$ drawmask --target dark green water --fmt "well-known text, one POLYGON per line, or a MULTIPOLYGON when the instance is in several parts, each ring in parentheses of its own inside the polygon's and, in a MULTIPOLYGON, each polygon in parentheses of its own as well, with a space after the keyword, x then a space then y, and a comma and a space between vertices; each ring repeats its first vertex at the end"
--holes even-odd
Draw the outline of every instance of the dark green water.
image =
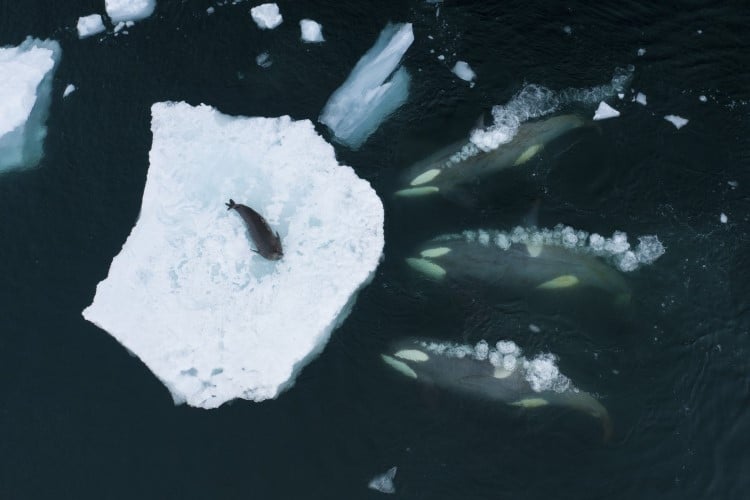
POLYGON ((78 16, 104 11, 99 1, 0 0, 0 45, 17 44, 29 35, 60 40, 64 54, 55 78, 44 158, 38 168, 0 176, 0 305, 0 498, 244 498, 378 498, 366 485, 373 476, 397 464, 396 498, 425 499, 726 499, 745 498, 750 481, 750 245, 748 220, 750 175, 750 11, 744 3, 686 2, 665 6, 649 2, 443 2, 439 14, 426 2, 278 2, 286 22, 274 31, 260 32, 249 18, 250 3, 219 7, 207 17, 208 1, 160 1, 155 14, 122 36, 77 40, 74 28, 78 16), (403 61, 413 76, 410 100, 355 153, 337 146, 339 161, 353 166, 382 196, 386 211, 386 251, 374 282, 362 292, 352 314, 289 392, 261 404, 238 401, 211 412, 173 404, 167 391, 142 363, 81 315, 137 219, 148 163, 151 103, 166 100, 205 102, 228 114, 316 119, 327 99, 389 20, 414 23, 415 41, 403 61), (599 233, 658 234, 668 252, 653 265, 626 276, 634 291, 634 305, 626 312, 575 304, 564 312, 541 313, 417 280, 402 264, 415 245, 438 233, 476 227, 508 228, 519 223, 534 199, 541 199, 540 225, 563 223, 599 233), (481 113, 505 102, 527 82, 558 89, 607 83, 616 66, 635 65, 633 88, 648 95, 648 105, 615 101, 622 116, 580 136, 570 149, 542 153, 526 174, 502 177, 489 201, 467 209, 448 203, 398 203, 390 196, 402 168, 466 134, 481 113), (613 417, 614 438, 604 446, 587 418, 556 411, 520 412, 423 388, 387 371, 377 357, 389 340, 408 334, 460 341, 514 339, 528 352, 552 351, 560 357, 560 368, 578 384, 596 393, 613 417), (297 20, 310 17, 323 24, 326 44, 301 45, 297 20), (457 57, 469 61, 479 77, 473 90, 448 71, 457 57), (691 119, 680 131, 661 118, 670 113, 691 119), (274 64, 265 70, 255 66, 256 54, 269 50, 274 64), (62 90, 72 81, 79 89, 63 101, 62 90))

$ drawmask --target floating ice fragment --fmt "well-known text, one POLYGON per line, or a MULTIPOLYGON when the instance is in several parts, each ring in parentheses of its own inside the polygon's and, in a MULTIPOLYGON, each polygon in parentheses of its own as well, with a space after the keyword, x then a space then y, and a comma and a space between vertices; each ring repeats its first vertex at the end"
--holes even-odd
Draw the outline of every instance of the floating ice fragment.
POLYGON ((737 181, 731 180, 727 182, 728 185, 734 189, 738 187, 739 183, 737 181))
POLYGON ((634 101, 644 106, 648 105, 647 104, 647 97, 644 93, 638 92, 634 99, 634 101))
POLYGON ((414 40, 411 23, 405 24, 388 24, 381 33, 374 45, 357 63, 347 79, 330 97, 318 120, 329 127, 339 142, 355 150, 371 135, 388 116, 407 100, 410 76, 403 67, 397 68, 404 54, 414 40))
POLYGON ((594 115, 593 120, 600 120, 612 118, 620 116, 620 112, 608 105, 605 101, 601 101, 594 115))
POLYGON ((639 56, 642 56, 646 54, 646 49, 644 48, 639 48, 637 52, 638 57, 639 56))
POLYGON ((724 224, 725 224, 728 222, 728 218, 726 214, 722 213, 720 215, 720 222, 724 224))
POLYGON ((541 328, 534 324, 529 324, 529 330, 534 333, 538 333, 541 332, 541 328))
POLYGON ((0 47, 0 116, 0 172, 15 168, 36 166, 43 154, 43 144, 47 131, 45 123, 49 109, 53 73, 61 55, 61 49, 56 41, 34 39, 30 37, 16 47, 0 47))
POLYGON ((113 23, 117 23, 125 21, 137 21, 149 17, 154 11, 156 4, 156 0, 105 0, 105 10, 113 23))
POLYGON ((263 52, 256 57, 256 64, 261 67, 263 68, 267 68, 271 66, 272 65, 272 61, 269 53, 267 52, 263 52))
POLYGON ((704 95, 700 95, 698 99, 699 99, 700 102, 707 102, 707 97, 704 95))
POLYGON ((63 97, 67 97, 70 94, 76 90, 76 89, 75 85, 72 84, 68 84, 64 90, 63 97))
POLYGON ((369 482, 368 487, 371 489, 378 491, 382 493, 391 494, 395 493, 395 488, 394 481, 397 470, 396 465, 384 473, 375 477, 369 482))
POLYGON ((320 43, 325 41, 322 32, 322 26, 314 20, 306 19, 300 20, 301 38, 304 42, 311 43, 320 43))
POLYGON ((667 115, 663 118, 673 124, 677 129, 679 129, 686 125, 689 121, 689 120, 684 118, 677 115, 667 115))
POLYGON ((100 14, 92 14, 90 15, 81 17, 78 19, 77 26, 78 37, 82 39, 104 31, 105 27, 100 14))
POLYGON ((278 5, 274 3, 265 3, 252 8, 250 12, 253 19, 260 29, 274 29, 282 23, 283 19, 279 11, 278 5))
POLYGON ((118 33, 126 27, 126 23, 123 21, 121 21, 117 23, 114 28, 114 33, 118 33))
POLYGON ((113 260, 106 279, 98 284, 93 303, 82 312, 84 317, 106 331, 139 357, 170 391, 176 403, 212 409, 236 397, 256 401, 272 398, 292 386, 297 373, 323 349, 332 331, 343 321, 355 300, 356 293, 372 278, 383 249, 383 206, 370 184, 356 176, 351 168, 337 164, 334 149, 319 136, 310 120, 294 121, 289 118, 230 117, 204 105, 193 107, 184 103, 159 103, 152 105, 152 149, 140 215, 120 253, 113 260), (285 257, 273 263, 254 254, 243 220, 223 205, 230 196, 258 210, 281 236, 285 257))
POLYGON ((571 35, 573 31, 572 27, 568 25, 565 25, 563 28, 564 33, 568 34, 566 35, 571 35))
POLYGON ((437 56, 437 59, 441 61, 445 60, 445 56, 442 54, 441 54, 437 56))
POLYGON ((464 81, 471 82, 475 80, 476 76, 475 72, 472 69, 467 62, 458 60, 451 71, 464 81))
POLYGON ((211 15, 215 13, 215 8, 212 6, 211 6, 207 8, 206 11, 208 15, 211 15))

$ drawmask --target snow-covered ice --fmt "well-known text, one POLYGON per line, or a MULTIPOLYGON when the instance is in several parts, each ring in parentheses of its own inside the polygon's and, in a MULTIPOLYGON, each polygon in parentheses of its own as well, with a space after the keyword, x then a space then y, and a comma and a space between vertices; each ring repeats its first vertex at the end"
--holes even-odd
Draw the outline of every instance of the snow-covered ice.
POLYGON ((634 99, 634 101, 644 106, 648 105, 647 104, 647 97, 644 93, 638 92, 634 99))
POLYGON ((670 115, 672 114, 664 116, 664 119, 668 121, 674 125, 677 129, 679 129, 686 125, 689 121, 689 120, 684 118, 677 115, 670 115))
POLYGON ((383 205, 372 188, 349 167, 337 164, 333 147, 322 139, 308 120, 294 121, 289 118, 230 117, 206 105, 193 107, 185 103, 157 103, 152 106, 153 141, 140 215, 120 253, 113 259, 107 278, 98 284, 93 302, 82 315, 109 333, 144 362, 168 388, 176 403, 185 402, 194 407, 213 408, 235 398, 259 401, 274 397, 292 385, 297 373, 322 350, 332 332, 345 318, 358 292, 372 278, 383 250, 383 205), (258 210, 281 236, 285 254, 281 261, 267 261, 254 252, 242 219, 223 205, 231 197, 258 210))
POLYGON ((83 38, 103 32, 105 28, 100 14, 91 14, 91 15, 80 17, 77 23, 77 30, 79 38, 83 38))
POLYGON ((396 70, 404 54, 414 40, 411 23, 404 24, 389 24, 385 27, 374 45, 357 63, 347 79, 330 97, 321 114, 319 121, 329 127, 339 142, 354 149, 358 148, 378 127, 386 118, 407 100, 410 78, 405 68, 401 67, 396 70))
POLYGON ((453 67, 452 72, 457 76, 463 80, 468 82, 472 82, 476 79, 476 74, 467 62, 463 61, 457 61, 453 67))
POLYGON ((0 47, 0 91, 0 172, 21 167, 30 167, 36 165, 43 155, 43 143, 47 131, 45 123, 49 109, 53 74, 61 55, 61 49, 58 43, 52 40, 40 40, 29 37, 17 47, 0 47))
POLYGON ((273 29, 280 25, 283 21, 277 4, 273 3, 265 3, 252 8, 250 12, 253 19, 260 29, 273 29))
POLYGON ((302 19, 300 22, 301 38, 304 42, 311 43, 317 43, 324 42, 325 40, 322 34, 322 26, 314 20, 308 19, 302 19))
POLYGON ((606 102, 602 101, 597 108, 593 117, 593 120, 601 120, 605 119, 614 118, 620 116, 620 112, 608 105, 606 102))
POLYGON ((156 0, 105 0, 105 9, 111 20, 114 24, 127 21, 137 21, 149 17, 153 12, 156 6, 156 0))
POLYGON ((68 84, 64 90, 63 95, 63 97, 67 97, 70 94, 76 90, 76 89, 75 85, 71 84, 68 84))
POLYGON ((398 468, 394 466, 384 473, 377 476, 370 481, 368 485, 369 488, 378 491, 382 493, 391 494, 395 493, 395 486, 393 482, 398 468))

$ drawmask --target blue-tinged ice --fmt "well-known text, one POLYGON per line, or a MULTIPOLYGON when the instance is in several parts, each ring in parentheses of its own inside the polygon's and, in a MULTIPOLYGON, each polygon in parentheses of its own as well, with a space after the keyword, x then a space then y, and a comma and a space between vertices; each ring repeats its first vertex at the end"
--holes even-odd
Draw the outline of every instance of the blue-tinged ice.
POLYGON ((391 494, 395 493, 395 488, 394 481, 397 470, 396 465, 384 473, 375 477, 369 482, 368 487, 371 489, 378 491, 382 493, 391 494))
POLYGON ((358 149, 385 119, 407 100, 410 78, 404 66, 397 69, 404 54, 414 40, 411 23, 405 24, 388 24, 381 33, 375 44, 358 62, 345 82, 331 95, 322 112, 319 121, 329 127, 337 141, 351 148, 358 149))
POLYGON ((47 130, 45 124, 49 109, 53 76, 54 71, 61 56, 61 49, 58 43, 52 40, 40 40, 29 37, 17 47, 0 47, 0 172, 18 168, 36 166, 43 155, 43 145, 47 130))

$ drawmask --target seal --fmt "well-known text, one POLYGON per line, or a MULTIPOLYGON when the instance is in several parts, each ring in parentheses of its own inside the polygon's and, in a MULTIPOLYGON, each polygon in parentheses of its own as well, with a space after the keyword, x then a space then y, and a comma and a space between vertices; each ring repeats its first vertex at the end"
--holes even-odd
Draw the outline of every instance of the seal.
POLYGON ((228 210, 235 209, 240 215, 246 224, 251 237, 257 248, 256 253, 269 260, 280 260, 283 256, 283 252, 280 238, 278 232, 274 233, 264 218, 257 212, 251 208, 245 205, 236 203, 231 198, 227 204, 228 210))

